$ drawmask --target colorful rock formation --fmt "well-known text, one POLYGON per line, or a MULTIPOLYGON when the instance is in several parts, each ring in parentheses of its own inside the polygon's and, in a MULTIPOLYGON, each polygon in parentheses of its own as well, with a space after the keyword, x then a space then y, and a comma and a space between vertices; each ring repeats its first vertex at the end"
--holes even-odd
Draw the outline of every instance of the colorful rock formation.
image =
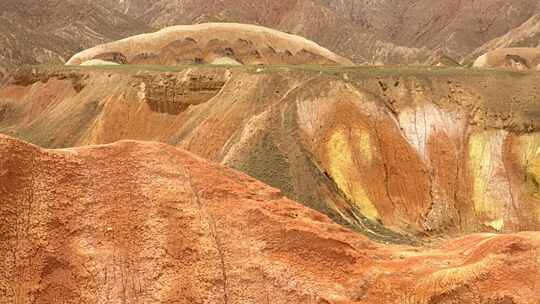
POLYGON ((514 303, 518 304, 533 303, 539 298, 540 257, 540 234, 531 232, 509 235, 479 234, 420 247, 381 245, 333 223, 325 216, 283 197, 279 190, 269 187, 243 174, 196 157, 189 153, 164 144, 124 141, 110 145, 54 150, 44 150, 9 137, 0 136, 0 257, 0 299, 7 303, 349 303, 514 303))
POLYGON ((476 232, 512 232, 540 229, 540 204, 538 180, 540 155, 540 127, 535 96, 540 96, 539 76, 534 73, 458 69, 328 68, 180 68, 166 72, 110 67, 28 71, 12 76, 10 82, 0 88, 0 132, 22 138, 45 147, 67 147, 109 143, 124 139, 160 141, 184 148, 200 156, 233 167, 281 190, 287 196, 328 215, 335 221, 383 241, 394 242, 410 242, 410 235, 458 234, 476 232))

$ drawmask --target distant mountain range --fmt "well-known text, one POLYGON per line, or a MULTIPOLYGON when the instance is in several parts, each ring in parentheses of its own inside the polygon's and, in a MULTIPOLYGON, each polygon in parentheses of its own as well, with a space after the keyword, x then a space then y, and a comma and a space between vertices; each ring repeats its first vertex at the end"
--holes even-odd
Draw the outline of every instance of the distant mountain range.
POLYGON ((306 37, 333 51, 358 63, 381 64, 412 63, 434 63, 433 57, 450 58, 458 62, 470 63, 482 53, 501 46, 508 47, 518 46, 535 47, 539 44, 539 25, 540 2, 533 0, 519 0, 515 1, 497 0, 464 1, 458 0, 283 0, 279 1, 217 0, 164 0, 154 1, 132 0, 41 0, 3 0, 0 5, 0 64, 43 63, 62 63, 74 54, 92 46, 137 34, 156 30, 171 25, 211 22, 236 22, 262 25, 306 37))

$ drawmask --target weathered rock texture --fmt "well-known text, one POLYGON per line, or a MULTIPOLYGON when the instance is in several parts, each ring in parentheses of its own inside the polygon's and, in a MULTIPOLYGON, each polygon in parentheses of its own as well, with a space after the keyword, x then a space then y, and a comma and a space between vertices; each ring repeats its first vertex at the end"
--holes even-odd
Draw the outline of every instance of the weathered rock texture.
POLYGON ((258 26, 244 24, 226 23, 209 23, 196 25, 168 27, 152 34, 143 34, 91 48, 75 55, 66 63, 70 65, 78 65, 90 60, 103 59, 119 63, 140 64, 158 64, 165 65, 227 62, 223 59, 233 60, 238 63, 247 64, 345 64, 352 65, 351 61, 335 54, 311 41, 301 37, 258 26))
POLYGON ((151 28, 138 20, 94 1, 82 0, 2 0, 0 4, 0 64, 6 64, 15 65, 35 63, 62 63, 69 59, 75 52, 103 43, 143 32, 150 31, 151 28))
POLYGON ((101 0, 102 3, 111 3, 121 11, 137 17, 146 23, 158 28, 171 25, 207 22, 238 22, 262 25, 303 36, 320 44, 359 63, 412 63, 425 62, 435 52, 441 51, 450 57, 459 61, 486 42, 501 36, 520 26, 540 11, 539 1, 533 0, 480 0, 472 1, 450 0, 342 0, 338 1, 318 0, 285 0, 277 1, 267 0, 254 2, 250 0, 184 0, 180 2, 173 0, 158 0, 149 5, 146 1, 136 0, 125 0, 120 3, 115 0, 101 0))
POLYGON ((504 48, 516 48, 523 47, 536 48, 540 47, 540 14, 532 17, 526 22, 520 26, 499 37, 489 41, 477 49, 464 60, 472 62, 480 56, 494 50, 504 48))
POLYGON ((266 303, 486 303, 536 304, 540 296, 540 234, 533 232, 499 236, 491 234, 472 235, 422 248, 380 245, 331 222, 327 217, 283 197, 277 189, 271 188, 245 175, 198 158, 188 153, 164 144, 126 141, 110 145, 58 150, 44 150, 5 136, 0 136, 0 267, 0 299, 2 303, 266 303))
MULTIPOLYGON (((208 22, 234 22, 261 25, 307 38, 358 63, 380 64, 385 63, 430 63, 433 55, 441 52, 450 58, 459 62, 481 46, 497 38, 527 26, 528 21, 540 13, 540 6, 538 0, 481 0, 471 1, 449 0, 285 0, 158 0, 154 1, 136 0, 3 0, 0 4, 0 61, 16 64, 58 62, 67 60, 70 56, 84 49, 103 43, 169 26, 198 24, 208 22)), ((538 40, 532 39, 515 46, 524 47, 538 46, 538 40)), ((467 61, 472 63, 482 53, 467 61)))
POLYGON ((540 229, 540 123, 537 100, 540 95, 539 75, 535 73, 457 69, 446 69, 284 68, 181 68, 164 72, 113 67, 79 68, 70 69, 21 71, 0 89, 0 131, 46 147, 67 147, 107 143, 123 139, 133 139, 159 141, 182 147, 202 157, 231 166, 281 190, 287 196, 328 215, 336 221, 384 241, 407 242, 411 239, 387 230, 417 234, 488 232, 507 232, 540 229))

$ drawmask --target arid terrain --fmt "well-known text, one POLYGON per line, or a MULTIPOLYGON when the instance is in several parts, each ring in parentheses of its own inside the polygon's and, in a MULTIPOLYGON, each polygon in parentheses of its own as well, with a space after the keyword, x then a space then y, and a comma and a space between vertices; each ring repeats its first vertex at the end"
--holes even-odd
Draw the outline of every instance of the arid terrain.
POLYGON ((87 0, 1 0, 0 5, 0 66, 11 65, 43 63, 62 63, 68 60, 74 53, 96 45, 139 33, 150 31, 150 27, 129 16, 87 0))
POLYGON ((496 38, 484 44, 469 55, 466 61, 472 61, 484 54, 490 51, 493 51, 497 49, 520 48, 536 48, 540 47, 540 15, 537 14, 532 17, 526 22, 502 36, 496 38))
POLYGON ((481 68, 503 68, 515 70, 540 70, 540 48, 500 48, 488 52, 477 58, 474 63, 474 67, 481 68))
POLYGON ((118 4, 117 8, 133 16, 138 16, 148 24, 157 27, 180 24, 188 24, 206 22, 235 22, 259 24, 300 35, 312 40, 358 63, 424 63, 436 52, 441 52, 459 61, 480 46, 503 35, 527 22, 532 17, 540 13, 540 3, 535 0, 520 0, 516 1, 496 0, 463 1, 459 0, 345 0, 341 1, 313 0, 252 1, 246 0, 206 0, 201 4, 201 0, 184 0, 180 6, 176 0, 160 0, 149 6, 139 0, 128 0, 118 4))
POLYGON ((340 55, 359 63, 379 64, 402 63, 413 64, 439 62, 436 58, 442 55, 447 56, 456 62, 470 64, 480 55, 497 47, 536 47, 538 43, 538 29, 537 22, 540 11, 540 3, 535 0, 482 0, 472 1, 450 0, 345 0, 339 1, 317 0, 281 0, 277 1, 225 0, 161 0, 157 1, 135 0, 41 0, 3 0, 0 4, 0 60, 11 64, 65 62, 74 54, 82 50, 99 44, 142 33, 152 32, 167 26, 186 25, 209 22, 233 22, 260 25, 308 38, 340 55))
POLYGON ((408 233, 414 236, 482 232, 513 232, 540 229, 539 187, 540 133, 537 99, 540 94, 540 75, 533 72, 487 71, 456 68, 360 68, 312 66, 286 67, 228 67, 194 66, 176 67, 113 66, 109 67, 38 67, 18 70, 0 89, 0 132, 21 138, 44 147, 55 148, 111 143, 123 139, 160 141, 186 149, 202 157, 233 167, 281 190, 286 195, 328 215, 339 223, 388 241, 409 241, 408 233))
POLYGON ((478 234, 443 242, 434 246, 416 247, 378 244, 331 222, 327 217, 283 197, 280 191, 269 187, 245 175, 199 158, 165 144, 124 141, 110 145, 56 150, 44 150, 9 137, 0 136, 0 196, 2 200, 0 234, 0 254, 3 258, 0 268, 0 303, 371 303, 536 303, 540 295, 537 283, 540 275, 540 239, 538 233, 523 233, 508 235, 478 234))
POLYGON ((0 304, 422 304, 540 304, 540 3, 536 0, 261 0, 1 0, 0 5, 0 304))
POLYGON ((330 65, 353 65, 352 61, 338 55, 302 37, 288 34, 264 27, 243 24, 227 23, 206 23, 197 25, 167 27, 153 33, 138 35, 121 40, 97 46, 74 55, 66 64, 71 65, 84 65, 96 60, 101 64, 147 64, 160 65, 203 64, 226 65, 289 65, 309 64, 330 65))

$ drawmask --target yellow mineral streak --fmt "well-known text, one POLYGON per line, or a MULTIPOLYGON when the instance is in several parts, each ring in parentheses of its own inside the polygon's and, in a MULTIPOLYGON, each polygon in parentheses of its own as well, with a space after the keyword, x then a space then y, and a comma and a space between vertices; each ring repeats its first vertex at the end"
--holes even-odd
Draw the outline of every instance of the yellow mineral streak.
POLYGON ((472 170, 474 181, 474 187, 473 198, 476 210, 480 212, 490 212, 490 199, 487 195, 488 191, 488 183, 491 172, 491 152, 489 139, 489 135, 486 133, 481 133, 479 134, 475 134, 470 138, 469 147, 469 156, 470 166, 472 170))
POLYGON ((527 167, 530 162, 538 155, 540 147, 540 133, 529 133, 531 134, 526 134, 519 137, 517 141, 518 145, 519 155, 519 159, 520 163, 523 167, 523 168, 527 167))
POLYGON ((518 138, 518 146, 520 166, 532 180, 532 183, 528 184, 528 189, 537 202, 535 212, 536 216, 540 221, 540 187, 537 185, 540 185, 540 133, 532 133, 530 134, 523 135, 518 138))
POLYGON ((499 218, 492 221, 486 223, 487 225, 497 230, 497 231, 501 231, 504 226, 504 222, 503 218, 499 218))
POLYGON ((370 143, 370 135, 365 131, 359 129, 355 129, 351 133, 338 127, 331 136, 327 144, 327 150, 330 174, 338 186, 348 197, 352 201, 356 204, 364 216, 370 219, 378 219, 379 215, 377 209, 370 199, 368 193, 362 185, 362 178, 360 172, 362 166, 369 166, 373 157, 373 152, 370 143))
POLYGON ((499 192, 492 187, 502 187, 498 184, 496 168, 502 166, 500 157, 504 133, 499 133, 496 131, 487 131, 473 134, 469 141, 469 167, 473 177, 473 200, 476 213, 487 220, 484 224, 500 231, 504 225, 503 214, 504 216, 504 201, 506 198, 498 196, 499 192))
POLYGON ((540 221, 540 187, 537 185, 540 185, 540 148, 536 153, 535 158, 529 163, 528 172, 534 180, 534 184, 535 186, 533 190, 533 197, 535 198, 536 202, 536 207, 535 211, 537 219, 540 221))
POLYGON ((359 154, 362 159, 370 165, 373 159, 373 154, 371 142, 371 138, 369 134, 358 129, 354 129, 352 133, 353 134, 352 139, 353 147, 359 154))

